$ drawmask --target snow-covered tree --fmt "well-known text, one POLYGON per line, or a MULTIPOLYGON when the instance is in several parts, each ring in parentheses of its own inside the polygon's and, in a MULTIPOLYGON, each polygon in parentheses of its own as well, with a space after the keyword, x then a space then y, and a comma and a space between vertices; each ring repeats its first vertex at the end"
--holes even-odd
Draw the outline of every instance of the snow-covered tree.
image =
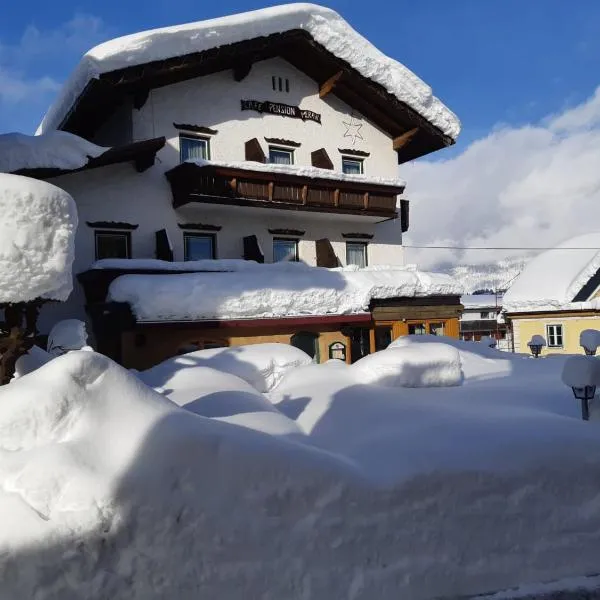
POLYGON ((74 237, 77 224, 76 206, 70 195, 61 189, 48 183, 21 176, 0 173, 0 308, 5 316, 0 325, 0 384, 10 380, 16 359, 30 347, 36 332, 37 315, 42 304, 47 301, 65 301, 72 290, 72 275, 71 271, 74 255, 74 237))

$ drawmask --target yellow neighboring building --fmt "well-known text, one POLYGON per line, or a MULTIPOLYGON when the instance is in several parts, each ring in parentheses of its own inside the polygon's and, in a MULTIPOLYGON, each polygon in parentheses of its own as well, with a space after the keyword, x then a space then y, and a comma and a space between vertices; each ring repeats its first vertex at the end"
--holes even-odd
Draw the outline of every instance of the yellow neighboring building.
POLYGON ((579 341, 580 333, 586 329, 600 329, 600 233, 582 235, 568 240, 558 246, 539 255, 528 264, 504 296, 503 307, 512 328, 515 352, 529 353, 528 342, 536 334, 544 337, 547 345, 541 354, 583 354, 579 341))

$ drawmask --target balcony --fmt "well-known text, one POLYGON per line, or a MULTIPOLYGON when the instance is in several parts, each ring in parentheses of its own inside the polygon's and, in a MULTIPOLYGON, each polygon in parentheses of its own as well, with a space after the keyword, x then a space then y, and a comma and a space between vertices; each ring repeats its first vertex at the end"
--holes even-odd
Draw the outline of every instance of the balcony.
POLYGON ((237 167, 214 164, 199 164, 188 162, 179 165, 165 174, 172 188, 174 209, 193 203, 199 203, 263 208, 369 217, 371 221, 397 218, 397 195, 403 193, 404 187, 400 182, 381 183, 381 181, 369 182, 367 178, 360 179, 330 172, 313 176, 316 170, 311 168, 298 168, 298 173, 291 173, 289 167, 279 169, 275 166, 256 163, 256 167, 237 167))

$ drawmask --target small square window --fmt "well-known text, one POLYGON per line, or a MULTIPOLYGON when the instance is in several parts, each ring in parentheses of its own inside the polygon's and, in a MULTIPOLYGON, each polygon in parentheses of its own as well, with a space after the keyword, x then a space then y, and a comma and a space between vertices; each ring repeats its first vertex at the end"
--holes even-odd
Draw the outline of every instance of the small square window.
POLYGON ((352 158, 342 157, 342 169, 343 173, 350 174, 363 174, 363 160, 352 158))
POLYGON ((184 233, 184 261, 214 259, 216 255, 215 248, 215 236, 210 234, 192 234, 184 233))
POLYGON ((363 242, 346 242, 346 265, 355 265, 361 268, 367 267, 367 243, 363 242))
POLYGON ((298 240, 275 238, 273 241, 273 262, 290 261, 294 262, 298 261, 298 240))
POLYGON ((547 340, 547 344, 549 348, 563 348, 563 325, 552 325, 546 325, 547 340))
POLYGON ((126 259, 131 258, 131 236, 130 232, 114 231, 95 231, 95 252, 96 260, 115 258, 121 258, 126 259))
POLYGON ((427 332, 425 323, 413 323, 408 325, 408 334, 411 335, 426 335, 427 332))
POLYGON ((290 165, 294 163, 293 157, 294 153, 293 150, 273 147, 269 146, 269 163, 276 164, 286 164, 290 165))
POLYGON ((210 160, 210 140, 207 138, 196 137, 180 135, 179 139, 180 147, 180 162, 199 160, 210 160))
POLYGON ((483 319, 491 319, 492 317, 491 313, 489 312, 481 312, 480 314, 480 318, 483 319))

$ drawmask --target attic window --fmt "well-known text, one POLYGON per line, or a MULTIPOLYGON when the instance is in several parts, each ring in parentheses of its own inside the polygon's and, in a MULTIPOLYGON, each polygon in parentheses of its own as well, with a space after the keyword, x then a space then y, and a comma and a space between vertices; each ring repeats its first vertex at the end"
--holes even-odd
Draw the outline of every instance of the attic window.
POLYGON ((289 79, 276 76, 272 76, 272 87, 273 91, 276 91, 289 93, 290 89, 289 79))

